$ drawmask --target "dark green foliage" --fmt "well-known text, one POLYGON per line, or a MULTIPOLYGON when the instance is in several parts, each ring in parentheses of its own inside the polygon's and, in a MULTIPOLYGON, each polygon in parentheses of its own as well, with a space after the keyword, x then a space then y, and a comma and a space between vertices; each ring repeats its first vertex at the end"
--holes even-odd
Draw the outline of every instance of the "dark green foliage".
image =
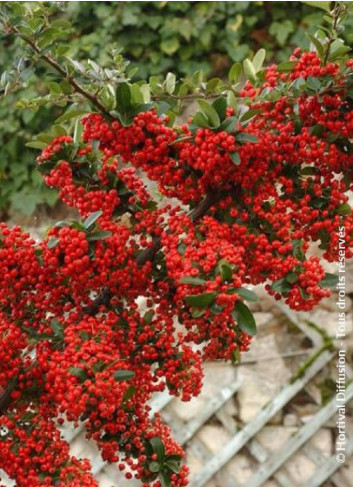
MULTIPOLYGON (((322 19, 323 7, 317 8, 301 2, 226 2, 56 2, 43 2, 54 10, 54 24, 42 34, 39 42, 42 48, 51 43, 59 41, 61 46, 68 45, 64 55, 71 59, 91 59, 91 73, 100 68, 95 64, 106 65, 109 60, 109 49, 114 46, 121 47, 126 58, 131 61, 128 74, 136 79, 144 79, 150 75, 165 76, 169 70, 180 76, 189 76, 197 70, 203 70, 205 77, 224 76, 233 64, 253 55, 260 47, 266 49, 268 63, 272 59, 278 62, 285 60, 295 46, 308 47, 309 39, 304 32, 314 34, 322 19), (66 10, 56 12, 58 6, 66 10)), ((36 135, 47 130, 52 124, 53 119, 62 115, 66 102, 60 99, 62 91, 70 97, 70 88, 53 73, 51 82, 45 84, 42 75, 44 68, 39 62, 34 70, 26 60, 20 39, 4 36, 0 42, 0 64, 2 71, 0 86, 0 136, 1 148, 0 171, 0 213, 10 207, 28 215, 33 212, 38 204, 45 203, 51 206, 56 203, 56 194, 42 184, 40 175, 34 170, 37 153, 33 145, 38 145, 42 142, 32 142, 30 147, 25 146, 36 135), (2 92, 6 89, 8 74, 15 60, 21 73, 16 90, 2 98, 2 92), (56 104, 45 105, 45 98, 50 91, 51 98, 57 94, 56 104), (39 102, 35 108, 31 105, 36 98, 39 102)), ((342 36, 349 45, 353 43, 352 17, 346 19, 346 29, 342 36)), ((175 76, 171 74, 166 77, 165 92, 174 93, 175 76)), ((235 65, 230 76, 231 82, 237 82, 240 74, 240 65, 235 65)), ((213 114, 214 122, 217 126, 223 107, 216 107, 217 115, 213 114)), ((133 114, 128 107, 123 109, 127 124, 133 114)), ((218 79, 213 77, 208 83, 210 91, 218 84, 218 79)), ((77 73, 81 68, 81 64, 75 60, 71 62, 77 73)), ((233 157, 234 164, 239 164, 239 156, 235 153, 233 157)), ((109 89, 104 100, 109 107, 109 89)), ((65 123, 73 125, 74 121, 65 119, 65 123)), ((156 86, 157 79, 150 83, 156 86)))
MULTIPOLYGON (((206 76, 223 75, 235 61, 241 61, 261 48, 265 48, 269 59, 273 58, 279 62, 287 59, 294 47, 308 47, 309 42, 305 32, 314 33, 322 19, 323 12, 301 2, 252 2, 248 1, 190 2, 148 2, 69 2, 68 13, 81 37, 75 41, 75 56, 80 55, 104 62, 104 47, 110 43, 116 43, 123 48, 125 56, 139 68, 138 76, 142 78, 170 71, 180 75, 186 75, 201 69, 205 72, 206 76)), ((345 40, 350 44, 353 40, 353 34, 347 25, 345 40)))

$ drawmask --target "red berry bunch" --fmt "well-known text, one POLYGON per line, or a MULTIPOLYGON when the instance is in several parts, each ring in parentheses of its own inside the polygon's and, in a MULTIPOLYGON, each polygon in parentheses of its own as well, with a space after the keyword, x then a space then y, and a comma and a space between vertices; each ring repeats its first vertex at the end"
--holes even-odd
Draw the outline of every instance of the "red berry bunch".
POLYGON ((324 271, 320 258, 310 256, 310 245, 317 242, 325 260, 338 261, 343 233, 346 258, 353 256, 353 215, 347 199, 352 187, 353 150, 352 61, 343 66, 323 63, 315 54, 296 51, 286 67, 270 66, 241 89, 239 111, 229 107, 221 97, 211 105, 212 122, 207 123, 207 113, 198 113, 180 128, 153 107, 134 116, 130 124, 95 113, 83 117, 82 142, 63 135, 54 139, 38 158, 38 168, 48 186, 58 188, 61 200, 76 210, 79 219, 55 224, 40 244, 18 229, 0 225, 0 346, 3 353, 0 359, 0 468, 22 486, 95 486, 88 462, 70 457, 68 444, 59 437, 62 423, 83 424, 88 438, 96 442, 104 459, 147 486, 187 486, 187 469, 181 462, 184 453, 158 415, 152 418, 149 405, 153 395, 166 389, 186 402, 201 391, 203 359, 237 360, 239 353, 248 349, 257 328, 247 303, 257 299, 251 287, 262 283, 269 294, 298 310, 309 310, 330 294, 328 286, 334 279, 324 271))

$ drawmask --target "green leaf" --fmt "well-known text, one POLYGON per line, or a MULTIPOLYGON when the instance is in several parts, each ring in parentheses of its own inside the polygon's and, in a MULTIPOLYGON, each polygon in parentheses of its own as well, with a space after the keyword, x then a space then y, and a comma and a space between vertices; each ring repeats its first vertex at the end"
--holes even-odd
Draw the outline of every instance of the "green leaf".
POLYGON ((41 133, 36 136, 36 141, 40 141, 48 144, 52 142, 53 138, 53 136, 49 134, 41 133))
POLYGON ((102 210, 100 210, 90 214, 85 220, 83 223, 83 226, 86 230, 92 226, 102 214, 102 210))
POLYGON ((62 340, 64 337, 64 329, 62 325, 57 319, 53 318, 51 321, 51 327, 55 336, 59 339, 62 340))
POLYGON ((229 155, 233 163, 238 166, 241 162, 241 160, 239 152, 235 151, 230 153, 229 154, 229 155))
POLYGON ((134 371, 126 370, 120 370, 122 369, 118 370, 113 373, 113 377, 116 381, 121 382, 119 381, 124 381, 132 379, 135 375, 135 373, 134 371))
POLYGON ((331 44, 328 59, 329 61, 333 61, 345 55, 350 51, 350 47, 344 45, 344 43, 339 39, 337 39, 331 44))
POLYGON ((203 113, 199 112, 197 112, 194 116, 192 120, 192 124, 198 127, 202 127, 203 128, 208 127, 208 120, 203 113))
POLYGON ((154 473, 158 473, 159 472, 161 467, 160 463, 156 461, 151 461, 149 465, 149 471, 154 473))
POLYGON ((220 121, 222 121, 224 120, 226 116, 227 102, 225 98, 223 97, 218 97, 212 104, 212 106, 216 111, 219 117, 220 121))
POLYGON ((136 390, 136 387, 132 385, 130 385, 124 394, 123 398, 123 402, 126 402, 131 399, 131 397, 135 394, 136 390))
POLYGON ((324 52, 325 47, 323 45, 316 37, 308 33, 306 33, 306 34, 310 41, 313 45, 314 46, 319 57, 322 57, 324 52))
POLYGON ((241 63, 237 62, 238 63, 233 64, 228 74, 228 77, 231 83, 234 84, 238 83, 238 82, 240 79, 242 72, 242 67, 241 63))
POLYGON ((299 291, 302 298, 306 300, 307 300, 311 297, 310 296, 307 292, 306 290, 301 287, 299 287, 299 291))
POLYGON ((321 124, 317 124, 315 125, 310 127, 309 130, 311 135, 319 137, 322 137, 325 127, 321 124))
POLYGON ((237 349, 233 351, 233 355, 232 362, 234 364, 239 364, 241 359, 241 355, 239 349, 237 349))
POLYGON ((112 234, 112 232, 110 231, 98 231, 100 232, 93 233, 87 236, 87 241, 92 241, 103 240, 106 238, 110 237, 112 234))
POLYGON ((37 166, 37 170, 40 171, 38 172, 44 175, 49 174, 51 171, 55 166, 55 162, 48 160, 49 161, 45 161, 37 166))
POLYGON ((65 128, 64 127, 57 124, 56 124, 51 127, 51 133, 56 137, 63 136, 67 135, 67 132, 65 128))
POLYGON ((310 202, 311 206, 317 209, 322 209, 326 208, 328 203, 327 199, 319 197, 313 197, 310 202))
POLYGON ((240 133, 236 135, 236 141, 242 143, 248 142, 255 143, 259 141, 259 140, 257 136, 246 133, 240 133))
POLYGON ((199 99, 197 101, 202 111, 206 117, 209 123, 212 127, 216 128, 220 126, 220 118, 216 110, 207 102, 205 100, 199 99))
POLYGON ((68 370, 72 375, 76 377, 82 382, 84 382, 88 377, 87 373, 83 368, 77 367, 70 367, 68 370))
POLYGON ((316 170, 315 167, 311 167, 307 166, 309 167, 304 167, 300 172, 301 175, 306 176, 311 176, 316 174, 316 170))
POLYGON ((205 280, 198 277, 185 276, 180 279, 180 283, 185 284, 195 285, 195 286, 199 285, 203 285, 207 282, 205 280))
POLYGON ((235 95, 232 90, 228 90, 227 93, 227 105, 231 107, 236 110, 237 110, 238 106, 238 99, 235 95))
POLYGON ((104 370, 106 366, 105 362, 101 360, 99 360, 92 365, 92 369, 94 373, 98 373, 104 371, 104 370))
POLYGON ((306 4, 315 8, 318 8, 323 10, 327 12, 330 12, 330 6, 331 2, 329 1, 304 1, 302 0, 302 3, 306 4))
POLYGON ((262 66, 266 56, 266 52, 265 49, 261 48, 262 49, 259 49, 255 55, 252 60, 252 63, 254 67, 256 73, 262 69, 262 66))
POLYGON ((254 117, 256 115, 262 112, 262 110, 260 109, 249 109, 251 110, 248 110, 240 117, 240 121, 243 122, 247 121, 254 117))
POLYGON ((233 270, 231 265, 226 261, 226 260, 222 259, 218 262, 216 269, 216 273, 220 275, 223 281, 226 281, 231 279, 233 274, 233 270))
POLYGON ((59 124, 67 121, 73 118, 74 118, 85 115, 86 114, 90 111, 87 110, 77 109, 70 110, 66 112, 61 116, 57 119, 56 118, 55 124, 59 124))
POLYGON ((153 310, 149 310, 144 314, 143 319, 146 324, 150 324, 152 321, 154 316, 154 312, 153 310))
POLYGON ((291 289, 292 288, 290 283, 284 278, 282 278, 272 283, 271 287, 274 292, 282 293, 286 293, 290 291, 291 289))
POLYGON ((208 93, 212 93, 222 84, 222 80, 219 78, 212 78, 207 82, 206 87, 206 92, 208 93))
POLYGON ((182 457, 178 454, 173 454, 169 456, 168 457, 166 461, 170 461, 181 462, 182 457))
POLYGON ((83 127, 78 118, 75 123, 73 141, 74 139, 74 143, 77 144, 80 142, 83 130, 83 127))
POLYGON ((311 76, 309 76, 306 81, 307 85, 308 88, 313 91, 317 92, 321 87, 321 83, 319 79, 315 77, 311 76))
POLYGON ((158 459, 159 462, 163 462, 163 461, 165 457, 165 447, 163 441, 158 437, 154 437, 149 440, 151 446, 155 454, 156 452, 158 459))
POLYGON ((180 468, 180 462, 176 460, 172 460, 168 459, 167 460, 165 463, 165 464, 172 472, 177 473, 179 472, 180 468))
POLYGON ((123 82, 125 83, 120 83, 117 85, 116 92, 116 108, 119 113, 126 115, 129 111, 131 107, 131 94, 130 87, 127 83, 123 82))
POLYGON ((43 340, 47 340, 52 338, 51 335, 49 335, 44 333, 42 334, 38 333, 36 329, 28 327, 21 326, 21 329, 25 332, 32 338, 40 341, 43 340))
POLYGON ((41 32, 38 36, 37 39, 37 43, 40 49, 46 48, 47 46, 51 44, 59 38, 61 37, 63 30, 54 28, 53 27, 49 27, 41 32))
POLYGON ((303 251, 303 244, 302 240, 297 240, 299 239, 295 240, 294 240, 291 242, 293 250, 293 256, 299 260, 302 261, 305 259, 305 255, 303 251))
POLYGON ((47 143, 39 141, 32 141, 27 143, 26 142, 25 146, 31 148, 36 149, 40 149, 42 150, 46 148, 47 147, 47 143))
POLYGON ((349 215, 352 213, 352 210, 349 204, 347 203, 342 203, 340 206, 335 209, 335 210, 337 214, 342 216, 349 215))
POLYGON ((176 81, 176 77, 174 73, 169 72, 166 77, 165 85, 167 93, 169 94, 173 94, 175 89, 176 81))
POLYGON ((324 278, 320 281, 318 285, 321 287, 326 288, 330 288, 334 287, 338 284, 339 280, 339 278, 337 275, 329 273, 325 273, 325 274, 324 278))
POLYGON ((72 26, 71 22, 70 22, 67 20, 61 19, 59 19, 52 22, 51 25, 53 28, 62 29, 70 29, 72 26))
POLYGON ((280 21, 276 21, 271 23, 268 31, 271 36, 274 36, 278 44, 282 47, 284 47, 287 41, 290 34, 294 31, 295 27, 294 23, 288 19, 281 19, 280 21))
POLYGON ((243 62, 243 66, 244 72, 248 79, 252 82, 254 82, 256 78, 256 72, 255 68, 253 64, 249 59, 245 59, 243 62))
POLYGON ((228 133, 234 133, 236 130, 238 126, 239 121, 238 120, 236 117, 230 117, 226 119, 221 123, 220 130, 223 130, 227 132, 228 133))
POLYGON ((181 243, 177 246, 177 250, 179 254, 183 256, 185 253, 186 249, 186 245, 183 243, 181 243))
POLYGON ((205 313, 205 311, 204 309, 192 308, 191 312, 191 316, 194 318, 198 318, 202 317, 205 313))
POLYGON ((170 474, 166 471, 164 470, 159 476, 161 483, 162 487, 171 487, 171 483, 170 474))
POLYGON ((228 289, 230 293, 235 293, 241 297, 245 300, 252 302, 256 302, 258 299, 258 298, 254 292, 248 289, 241 287, 237 288, 228 289))
POLYGON ((277 70, 280 72, 285 72, 292 71, 296 63, 293 61, 285 61, 279 64, 278 63, 277 70))
POLYGON ((189 304, 194 307, 201 308, 201 309, 206 307, 209 305, 216 299, 217 295, 215 292, 208 292, 210 293, 206 293, 199 295, 193 295, 187 296, 185 297, 185 301, 189 304))
POLYGON ((177 37, 172 37, 172 38, 162 41, 160 45, 162 51, 165 53, 169 55, 171 55, 177 51, 179 47, 179 41, 177 37))
POLYGON ((237 301, 233 310, 232 315, 233 319, 237 322, 238 327, 243 331, 252 336, 256 335, 257 331, 256 324, 253 315, 247 306, 241 301, 237 301))
POLYGON ((60 241, 59 238, 53 237, 51 237, 48 242, 47 247, 50 249, 54 248, 59 242, 60 241))
POLYGON ((297 282, 299 278, 297 274, 298 273, 293 272, 289 272, 285 277, 286 281, 292 284, 297 282))

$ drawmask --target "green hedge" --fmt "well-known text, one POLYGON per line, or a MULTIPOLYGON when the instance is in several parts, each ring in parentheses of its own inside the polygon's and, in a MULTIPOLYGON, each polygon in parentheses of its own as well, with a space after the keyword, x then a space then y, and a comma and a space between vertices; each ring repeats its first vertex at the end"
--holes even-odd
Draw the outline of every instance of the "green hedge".
MULTIPOLYGON (((171 70, 183 77, 201 68, 207 76, 222 76, 235 61, 240 61, 262 47, 267 50, 267 62, 284 60, 295 46, 307 47, 309 42, 304 32, 314 33, 321 21, 324 12, 302 2, 219 1, 215 2, 149 2, 68 2, 62 15, 70 20, 75 27, 67 40, 70 44, 70 54, 76 58, 90 58, 103 64, 107 57, 108 48, 114 44, 123 48, 123 53, 138 70, 136 77, 144 78, 171 70)), ((28 68, 27 87, 0 100, 0 139, 2 143, 0 165, 0 211, 10 207, 31 215, 37 205, 43 203, 51 205, 55 203, 55 194, 41 184, 37 172, 33 171, 36 152, 25 147, 25 143, 50 125, 55 117, 60 115, 60 108, 42 107, 36 111, 15 107, 21 97, 30 99, 37 95, 44 95, 47 89, 41 81, 40 71, 35 74, 28 68)), ((9 67, 20 53, 17 41, 4 39, 0 48, 0 66, 9 67)), ((353 44, 352 18, 348 20, 347 28, 343 36, 348 44, 353 44)))
MULTIPOLYGON (((322 20, 322 11, 300 2, 225 1, 205 2, 69 2, 68 11, 80 36, 76 43, 76 48, 82 55, 102 59, 102 47, 114 42, 123 47, 125 56, 139 68, 139 74, 143 79, 147 76, 166 72, 171 69, 176 73, 183 75, 201 69, 208 75, 216 74, 221 75, 232 63, 242 60, 260 48, 266 49, 269 59, 280 61, 287 59, 294 46, 307 47, 308 41, 305 32, 314 33, 322 20)), ((346 40, 353 42, 353 32, 347 29, 346 40)))

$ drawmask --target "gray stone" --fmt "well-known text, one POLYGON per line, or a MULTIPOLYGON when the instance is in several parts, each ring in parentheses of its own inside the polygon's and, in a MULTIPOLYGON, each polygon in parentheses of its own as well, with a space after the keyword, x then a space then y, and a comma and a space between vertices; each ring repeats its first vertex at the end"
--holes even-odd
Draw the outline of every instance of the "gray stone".
POLYGON ((283 467, 286 470, 297 486, 305 486, 306 481, 313 475, 317 467, 307 456, 301 453, 295 453, 290 459, 283 467))
POLYGON ((283 425, 286 427, 293 427, 298 426, 298 423, 299 421, 296 415, 292 413, 287 413, 283 418, 283 425))

